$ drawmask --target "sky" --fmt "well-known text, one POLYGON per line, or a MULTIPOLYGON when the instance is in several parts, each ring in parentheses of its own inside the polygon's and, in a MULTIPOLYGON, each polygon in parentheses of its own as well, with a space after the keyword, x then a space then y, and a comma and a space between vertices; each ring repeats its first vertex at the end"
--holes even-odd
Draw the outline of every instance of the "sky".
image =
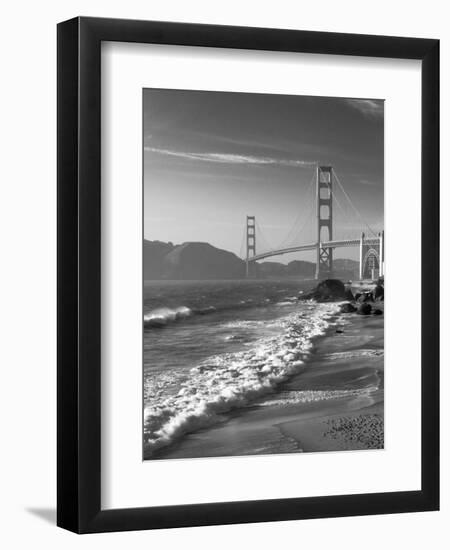
MULTIPOLYGON (((375 231, 383 229, 384 175, 384 100, 361 98, 355 99, 200 91, 144 89, 143 96, 144 198, 144 238, 151 240, 171 241, 176 244, 192 241, 206 242, 242 256, 246 215, 255 215, 258 227, 257 252, 282 245, 316 241, 317 230, 313 214, 316 164, 331 165, 352 204, 348 200, 335 179, 333 183, 334 198, 334 238, 359 235, 362 229, 369 233, 368 226, 375 231)), ((272 260, 286 262, 295 259, 314 259, 312 253, 278 256, 272 260)), ((337 257, 356 257, 357 251, 343 248, 337 257)))

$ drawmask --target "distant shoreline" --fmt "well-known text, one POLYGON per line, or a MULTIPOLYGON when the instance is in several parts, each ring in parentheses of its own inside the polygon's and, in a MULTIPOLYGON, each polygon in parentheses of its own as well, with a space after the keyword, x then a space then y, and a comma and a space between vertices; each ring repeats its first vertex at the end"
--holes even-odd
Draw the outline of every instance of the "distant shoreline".
MULTIPOLYGON (((232 279, 242 279, 246 278, 247 269, 245 260, 234 253, 217 247, 205 242, 185 242, 181 244, 175 244, 171 242, 143 240, 143 272, 144 280, 209 280, 232 279)), ((258 261, 252 262, 251 274, 256 280, 265 279, 314 279, 316 268, 316 263, 308 260, 295 259, 285 263, 274 261, 258 261)), ((333 262, 335 277, 346 280, 356 278, 359 271, 359 262, 351 259, 337 258, 333 262)))

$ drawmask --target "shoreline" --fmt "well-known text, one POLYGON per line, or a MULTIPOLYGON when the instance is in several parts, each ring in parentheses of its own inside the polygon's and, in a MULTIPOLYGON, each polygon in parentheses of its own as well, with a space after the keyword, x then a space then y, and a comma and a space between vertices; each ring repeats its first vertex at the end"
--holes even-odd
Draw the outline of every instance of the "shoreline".
POLYGON ((313 351, 301 372, 279 386, 276 391, 259 399, 247 406, 223 415, 223 421, 212 426, 187 434, 180 440, 167 447, 162 448, 152 456, 151 460, 167 459, 280 454, 291 452, 318 452, 383 448, 384 406, 384 315, 378 317, 349 314, 339 314, 332 322, 324 335, 317 338, 313 351))

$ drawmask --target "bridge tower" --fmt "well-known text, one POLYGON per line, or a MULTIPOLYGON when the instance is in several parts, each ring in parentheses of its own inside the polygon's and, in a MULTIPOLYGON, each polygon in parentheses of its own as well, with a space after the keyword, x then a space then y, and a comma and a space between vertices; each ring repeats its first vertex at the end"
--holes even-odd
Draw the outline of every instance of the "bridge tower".
POLYGON ((359 275, 360 280, 367 279, 375 280, 379 277, 384 276, 384 258, 385 254, 384 249, 384 231, 381 231, 376 237, 370 238, 366 238, 365 233, 361 233, 359 249, 360 247, 359 262, 360 266, 359 275))
POLYGON ((321 244, 324 241, 331 241, 333 238, 333 211, 332 207, 333 197, 332 191, 333 187, 333 171, 331 166, 317 166, 316 188, 317 198, 317 247, 316 268, 315 279, 331 277, 333 272, 333 248, 323 248, 321 244), (323 238, 322 229, 327 231, 326 238, 323 238))
POLYGON ((255 262, 250 262, 250 258, 256 255, 256 225, 255 216, 247 216, 246 219, 246 277, 253 275, 254 270, 255 262))

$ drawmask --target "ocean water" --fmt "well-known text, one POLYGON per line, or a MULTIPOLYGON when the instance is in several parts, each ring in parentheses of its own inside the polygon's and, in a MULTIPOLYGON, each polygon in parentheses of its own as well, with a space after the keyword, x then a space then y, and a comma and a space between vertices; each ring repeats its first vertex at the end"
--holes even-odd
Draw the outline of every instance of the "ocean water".
POLYGON ((170 445, 189 433, 225 420, 227 414, 269 395, 273 400, 281 383, 300 372, 311 351, 315 338, 323 334, 337 316, 338 304, 318 304, 312 301, 298 302, 298 293, 313 286, 313 282, 267 280, 263 281, 221 281, 145 282, 144 290, 144 458, 151 458, 160 449, 170 445))

